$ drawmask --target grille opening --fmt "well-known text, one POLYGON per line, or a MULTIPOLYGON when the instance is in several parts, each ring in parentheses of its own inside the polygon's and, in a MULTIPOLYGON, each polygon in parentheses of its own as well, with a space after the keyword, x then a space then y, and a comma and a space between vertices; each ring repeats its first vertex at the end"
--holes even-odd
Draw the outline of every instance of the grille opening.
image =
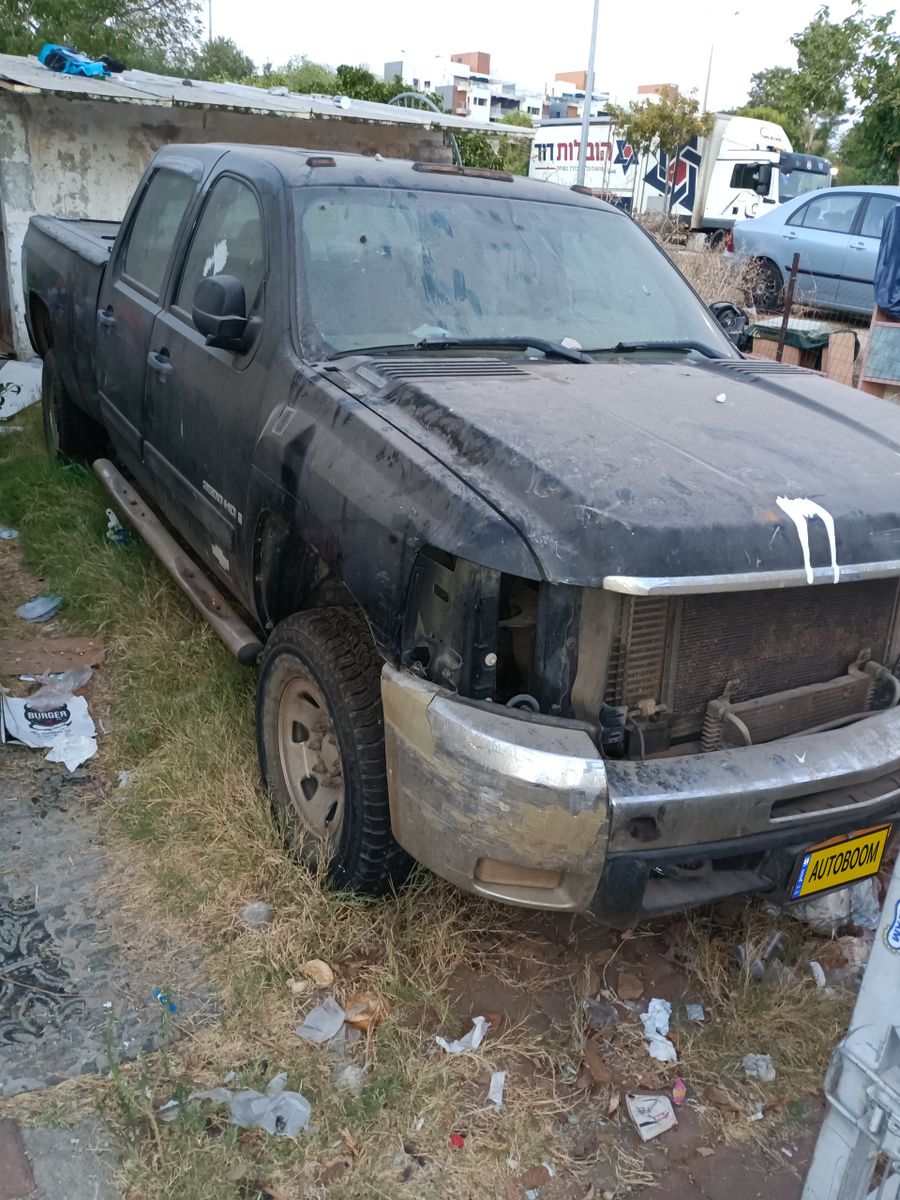
POLYGON ((887 661, 898 594, 896 578, 787 589, 678 597, 633 597, 624 599, 611 651, 605 703, 627 708, 629 715, 626 754, 632 758, 714 749, 723 744, 744 745, 748 740, 733 717, 728 718, 728 737, 712 736, 708 719, 710 705, 724 700, 751 722, 750 744, 760 744, 893 704, 896 693, 889 687, 854 681, 852 670, 862 654, 880 664, 887 661))

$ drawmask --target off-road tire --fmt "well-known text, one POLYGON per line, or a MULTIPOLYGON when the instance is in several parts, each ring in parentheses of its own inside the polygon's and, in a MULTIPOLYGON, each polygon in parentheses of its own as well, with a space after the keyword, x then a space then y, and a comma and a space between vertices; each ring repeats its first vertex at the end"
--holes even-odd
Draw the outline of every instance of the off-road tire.
POLYGON ((44 355, 42 374, 41 397, 44 437, 50 457, 62 461, 89 463, 106 452, 106 436, 102 426, 75 404, 69 395, 57 363, 54 350, 50 347, 44 355))
POLYGON ((757 259, 752 263, 755 276, 751 289, 751 295, 754 305, 762 311, 775 312, 780 311, 784 302, 784 282, 780 271, 775 263, 769 259, 757 259))
POLYGON ((324 699, 339 752, 343 781, 343 806, 340 827, 333 844, 328 845, 327 883, 337 889, 378 896, 403 883, 413 863, 391 833, 384 745, 384 724, 380 686, 381 663, 363 616, 351 608, 331 608, 294 615, 280 622, 271 633, 261 660, 257 696, 257 735, 261 772, 277 820, 288 849, 314 871, 318 867, 323 844, 313 842, 296 809, 283 768, 279 737, 281 703, 291 682, 308 676, 324 699))

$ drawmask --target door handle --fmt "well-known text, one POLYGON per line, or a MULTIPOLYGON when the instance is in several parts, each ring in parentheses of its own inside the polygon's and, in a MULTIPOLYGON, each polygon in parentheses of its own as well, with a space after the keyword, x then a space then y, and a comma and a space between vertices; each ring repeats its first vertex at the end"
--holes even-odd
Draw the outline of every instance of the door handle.
POLYGON ((98 324, 103 327, 111 327, 117 324, 117 320, 110 306, 103 310, 99 310, 97 316, 98 324))
POLYGON ((147 360, 148 366, 157 373, 163 376, 173 373, 174 368, 170 361, 168 353, 164 351, 156 352, 151 351, 148 355, 147 360))
POLYGON ((787 240, 795 240, 798 236, 796 232, 792 231, 783 233, 783 238, 787 240))
POLYGON ((849 249, 856 251, 861 251, 865 249, 865 243, 860 242, 849 244, 849 249))

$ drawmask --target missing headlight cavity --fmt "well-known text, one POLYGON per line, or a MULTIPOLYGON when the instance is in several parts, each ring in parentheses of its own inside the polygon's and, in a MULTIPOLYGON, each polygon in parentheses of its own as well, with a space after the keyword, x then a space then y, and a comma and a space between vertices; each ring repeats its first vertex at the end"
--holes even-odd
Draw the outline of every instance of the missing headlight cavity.
POLYGON ((420 553, 413 573, 404 642, 404 663, 431 681, 473 699, 494 699, 497 665, 497 625, 500 589, 500 573, 456 557, 436 548, 428 547, 420 553))

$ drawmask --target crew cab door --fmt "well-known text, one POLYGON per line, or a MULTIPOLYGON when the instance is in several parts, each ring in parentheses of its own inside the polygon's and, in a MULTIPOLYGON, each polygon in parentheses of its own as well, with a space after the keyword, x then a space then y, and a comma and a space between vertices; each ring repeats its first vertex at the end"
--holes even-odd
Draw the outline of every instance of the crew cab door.
POLYGON ((101 414, 117 450, 134 469, 139 469, 141 454, 141 422, 146 364, 152 326, 160 307, 180 231, 203 174, 203 163, 190 159, 163 158, 145 178, 133 201, 112 255, 101 290, 97 313, 96 364, 101 414))
POLYGON ((155 319, 150 337, 144 415, 144 460, 167 499, 167 512, 208 565, 238 588, 234 562, 235 550, 242 521, 261 401, 268 375, 259 354, 266 318, 265 290, 268 262, 263 206, 255 184, 227 171, 217 175, 207 191, 170 289, 170 301, 155 319), (208 346, 204 335, 195 328, 191 315, 195 290, 202 279, 216 274, 236 277, 243 285, 252 334, 241 353, 208 346))
POLYGON ((874 307, 874 274, 881 243, 882 230, 887 216, 900 202, 897 197, 881 194, 869 194, 866 198, 864 208, 850 237, 841 280, 838 286, 838 302, 840 307, 870 313, 874 307))

